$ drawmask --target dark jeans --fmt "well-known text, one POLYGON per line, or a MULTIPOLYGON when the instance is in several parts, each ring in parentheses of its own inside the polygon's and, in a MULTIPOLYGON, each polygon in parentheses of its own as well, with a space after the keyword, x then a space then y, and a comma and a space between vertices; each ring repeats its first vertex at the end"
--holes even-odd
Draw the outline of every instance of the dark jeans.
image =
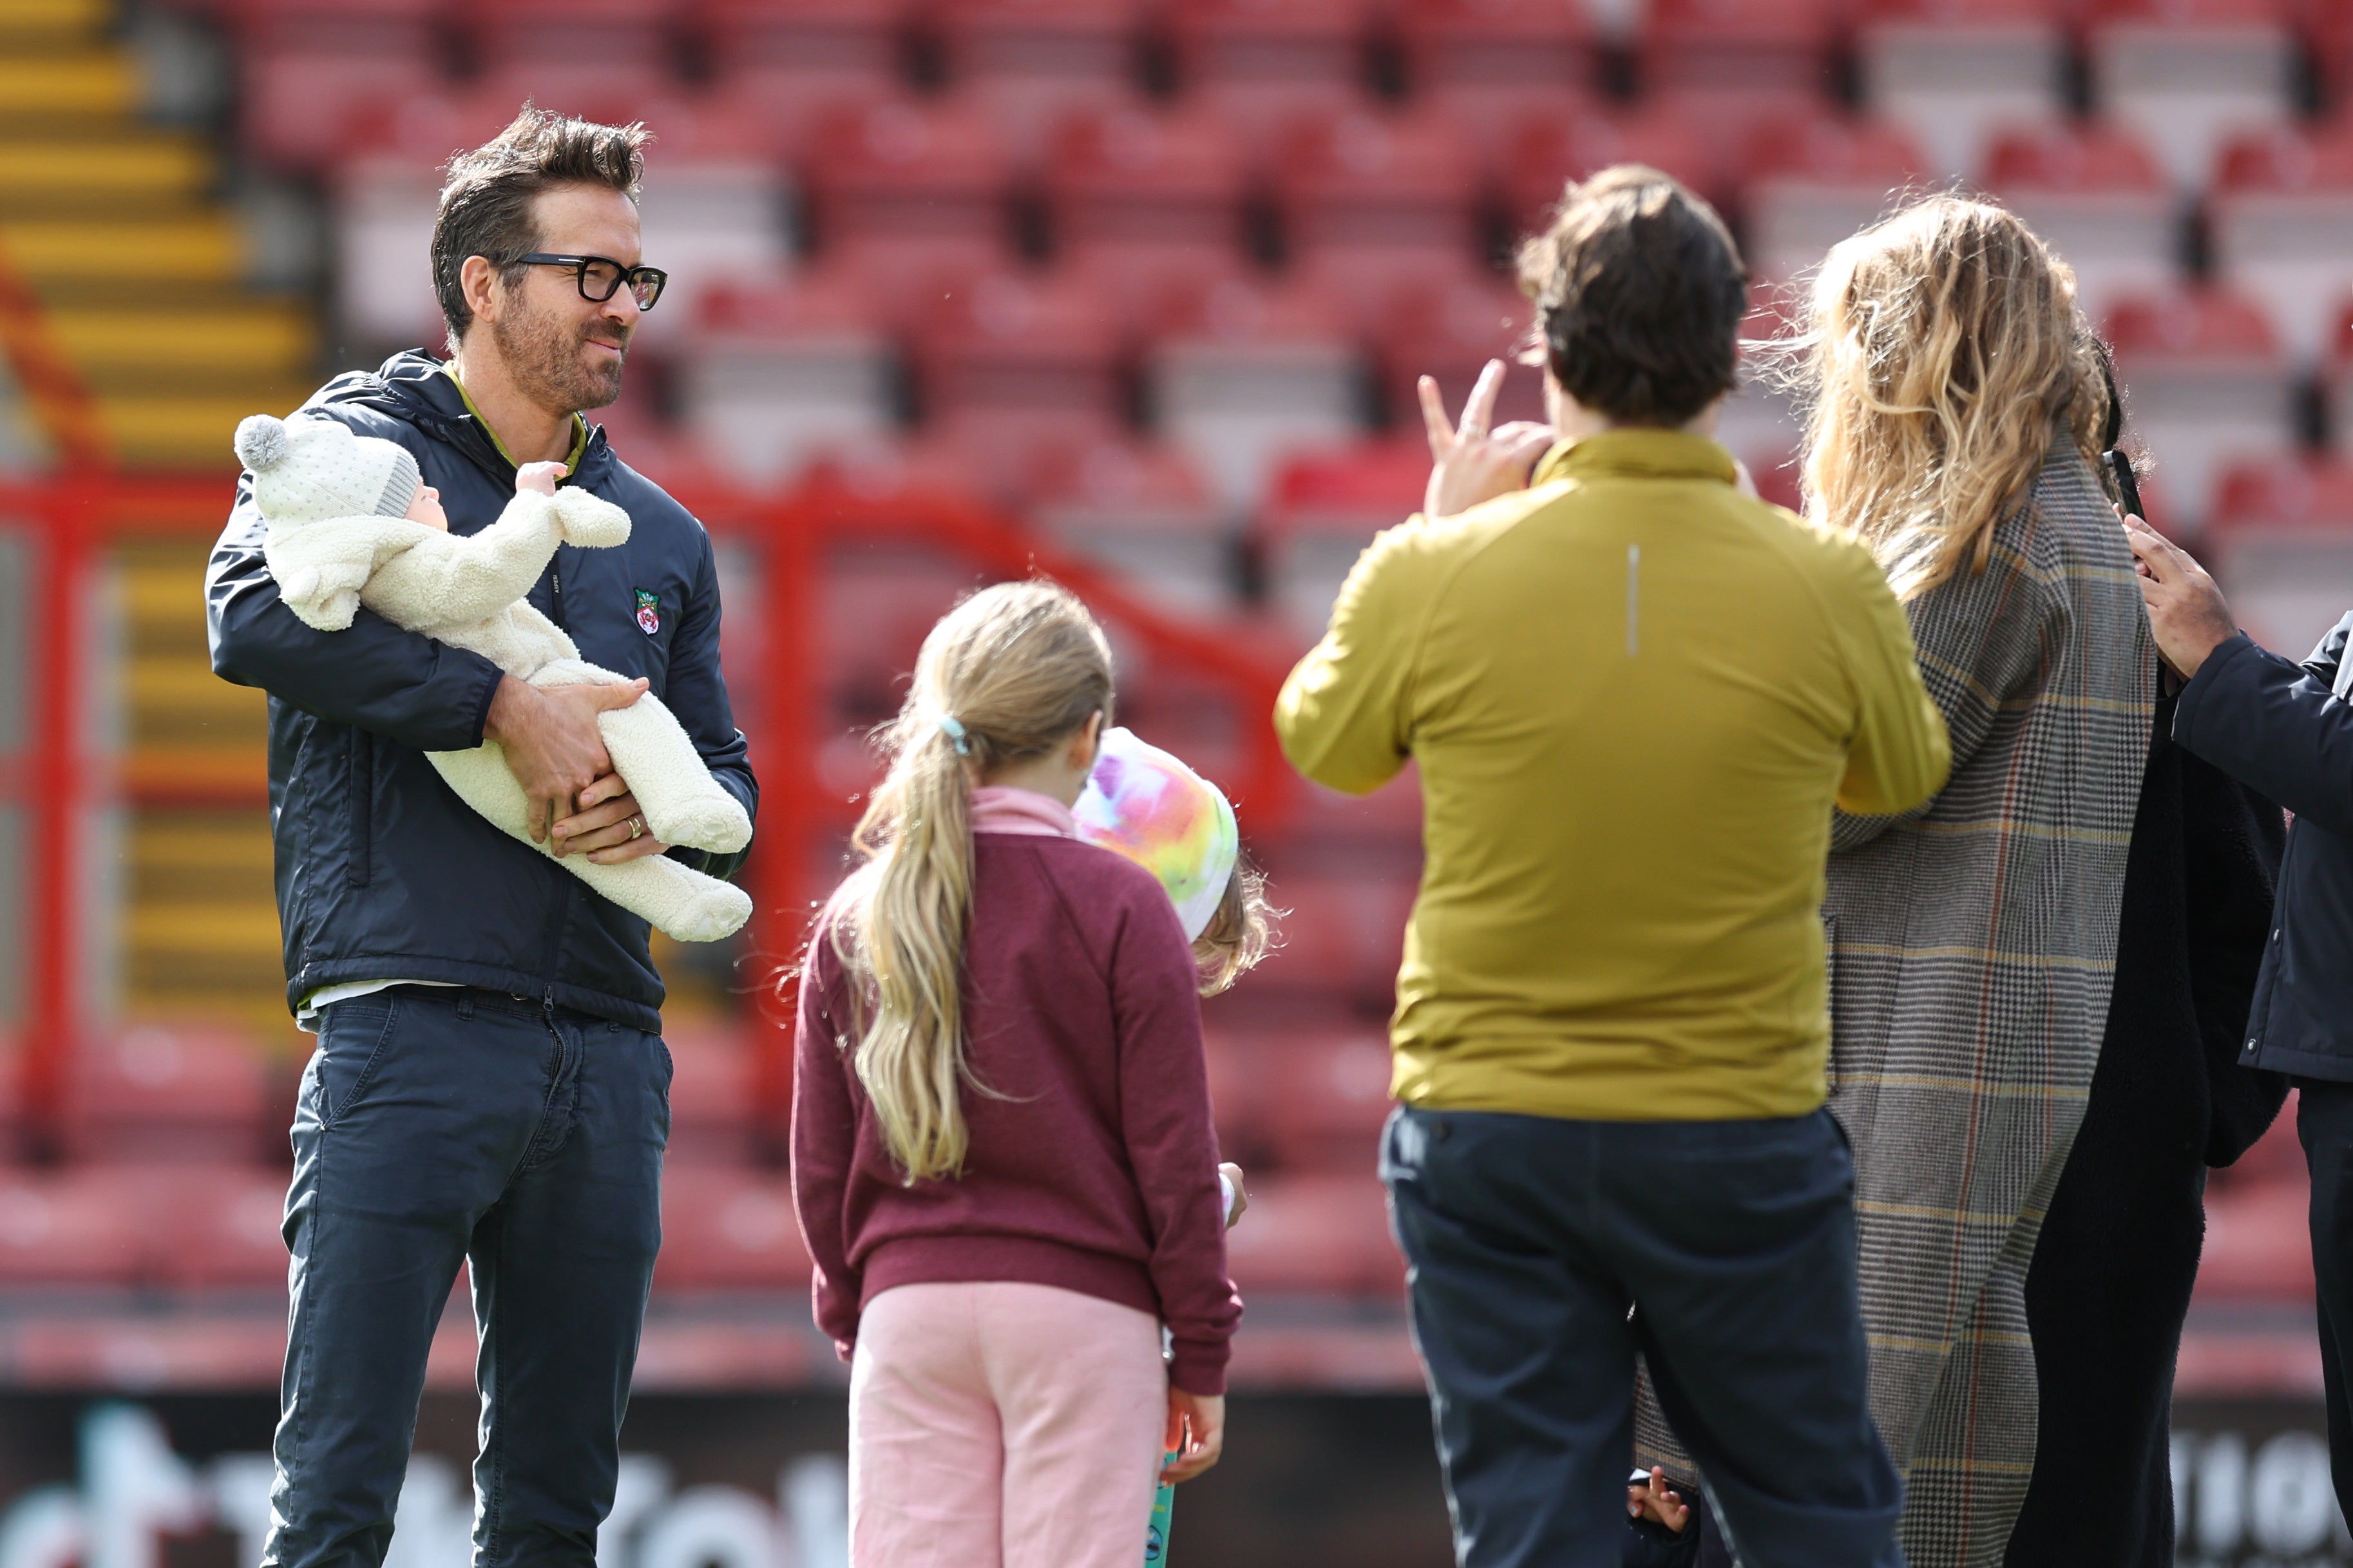
POLYGON ((331 1004, 302 1084, 292 1136, 296 1162, 283 1230, 292 1255, 290 1334, 276 1441, 276 1516, 264 1568, 374 1568, 384 1560, 411 1446, 429 1345, 462 1260, 470 1262, 482 1411, 475 1473, 477 1564, 592 1567, 597 1530, 613 1500, 621 1424, 659 1239, 659 1184, 669 1124, 670 1057, 659 1037, 622 1025, 491 991, 407 987, 331 1004))
POLYGON ((1901 1488, 1868 1412, 1866 1352, 1858 1300, 1852 1165, 1842 1136, 1827 1112, 1784 1120, 1697 1122, 1615 1122, 1404 1109, 1391 1116, 1381 1161, 1397 1234, 1409 1263, 1412 1322, 1428 1376, 1460 1563, 1466 1568, 1616 1568, 1626 1542, 1625 1488, 1631 1459, 1635 1352, 1645 1355, 1666 1416, 1703 1468, 1719 1518, 1746 1568, 1900 1568, 1901 1488))
POLYGON ((2316 1310, 2333 1479, 2340 1507, 2353 1517, 2353 1391, 2348 1384, 2348 1369, 2353 1369, 2353 1084, 2298 1078, 2297 1131, 2306 1154, 2310 1179, 2309 1225, 2316 1283, 2316 1310))

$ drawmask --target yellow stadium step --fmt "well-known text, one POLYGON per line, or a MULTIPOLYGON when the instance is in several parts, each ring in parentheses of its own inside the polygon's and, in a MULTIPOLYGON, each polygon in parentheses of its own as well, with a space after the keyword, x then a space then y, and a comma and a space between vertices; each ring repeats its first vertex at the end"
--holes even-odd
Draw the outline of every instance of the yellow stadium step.
POLYGON ((0 161, 0 203, 16 207, 70 202, 79 209, 109 205, 129 215, 161 205, 191 206, 206 193, 216 170, 211 152, 193 138, 152 134, 131 140, 102 139, 44 142, 19 138, 12 142, 9 158, 0 161))
POLYGON ((216 677, 204 659, 185 657, 132 658, 126 668, 127 706, 133 751, 151 746, 252 751, 267 743, 265 696, 256 689, 236 686, 216 677))
POLYGON ((141 86, 135 67, 127 56, 114 51, 95 51, 60 56, 26 52, 0 54, 0 113, 18 121, 44 122, 54 117, 128 117, 138 110, 141 86))
MULTIPOLYGON (((312 389, 310 385, 289 381, 247 395, 223 396, 134 397, 101 394, 98 399, 102 427, 118 459, 128 467, 231 470, 235 466, 230 442, 239 419, 260 411, 283 416, 301 404, 312 389)), ((228 491, 224 488, 224 516, 228 491)))
POLYGON ((93 380, 116 371, 189 370, 214 377, 235 372, 265 372, 282 377, 307 370, 315 353, 318 330, 309 313, 294 305, 256 300, 227 308, 194 312, 165 309, 94 309, 60 306, 48 312, 49 328, 56 341, 93 380))
POLYGON ((134 890, 142 901, 158 904, 253 907, 267 904, 274 910, 272 875, 273 854, 266 817, 251 812, 161 812, 143 816, 132 828, 130 848, 134 890))
POLYGON ((0 40, 72 37, 90 37, 100 32, 111 18, 113 7, 110 0, 0 0, 0 40))
POLYGON ((241 276, 246 258, 242 237, 227 215, 216 214, 149 221, 19 220, 0 222, 0 243, 17 269, 40 289, 51 282, 134 281, 153 285, 158 299, 169 299, 174 289, 195 285, 227 285, 241 276))

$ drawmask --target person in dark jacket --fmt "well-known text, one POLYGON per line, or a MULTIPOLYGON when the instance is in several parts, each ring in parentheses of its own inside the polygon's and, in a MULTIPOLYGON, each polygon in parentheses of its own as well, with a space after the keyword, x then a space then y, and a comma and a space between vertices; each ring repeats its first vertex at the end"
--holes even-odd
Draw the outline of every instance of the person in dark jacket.
POLYGON ((2136 519, 2126 520, 2127 533, 2143 572, 2142 586, 2157 642, 2168 663, 2187 679, 2174 716, 2172 736, 2183 748, 2292 812, 2264 955, 2237 1058, 2241 1066, 2286 1073, 2299 1091, 2298 1127, 2311 1177, 2310 1225, 2334 1481, 2341 1508, 2353 1512, 2353 662, 2346 657, 2353 614, 2338 623, 2300 665, 2266 650, 2236 628, 2224 596, 2196 560, 2136 519))
POLYGON ((480 658, 361 613, 347 631, 311 631, 278 600, 248 479, 206 572, 207 614, 215 670, 269 693, 269 785, 290 1006, 321 1038, 301 1086, 286 1221, 291 1299, 267 1568, 381 1563, 389 1541, 433 1333, 461 1262, 470 1264, 483 1412, 476 1479, 476 1563, 590 1563, 617 1474, 617 1439, 656 1251, 670 1072, 647 926, 470 810, 441 782, 422 753, 495 742, 536 805, 536 837, 606 862, 665 852, 723 877, 739 858, 670 849, 651 836, 597 739, 596 711, 650 688, 677 716, 716 779, 752 811, 757 795, 720 673, 718 584, 710 539, 692 515, 621 462, 579 413, 614 401, 631 333, 663 279, 641 262, 635 198, 645 133, 526 110, 497 140, 454 161, 433 237, 434 280, 451 338, 447 363, 417 351, 329 383, 301 411, 406 447, 461 535, 489 525, 513 493, 519 463, 564 461, 572 483, 623 508, 634 526, 624 548, 560 551, 530 597, 596 662, 643 685, 533 689, 480 658))
POLYGON ((2168 1437, 2174 1363, 2200 1258, 2206 1168, 2231 1164, 2269 1127, 2285 1096, 2285 1079, 2236 1064, 2267 934, 2284 829, 2279 808, 2175 743, 2169 736, 2177 699, 2161 698, 2128 851, 2113 997, 2084 1116, 2044 1222, 2024 1292, 2038 1379, 2038 1442, 2029 1490, 2007 1547, 2006 1568, 2172 1568, 2174 1517, 2168 1437))

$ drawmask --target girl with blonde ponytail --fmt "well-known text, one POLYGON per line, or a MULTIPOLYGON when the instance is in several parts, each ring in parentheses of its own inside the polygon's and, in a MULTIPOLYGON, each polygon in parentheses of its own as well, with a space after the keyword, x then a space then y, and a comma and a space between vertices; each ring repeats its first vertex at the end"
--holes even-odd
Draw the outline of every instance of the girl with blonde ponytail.
POLYGON ((883 737, 891 763, 852 838, 861 862, 820 915, 801 977, 792 1152, 796 1204, 815 1262, 817 1318, 851 1364, 851 1558, 853 1568, 939 1561, 1132 1568, 1167 1450, 1166 1479, 1186 1479, 1215 1464, 1222 1442, 1224 1361, 1240 1308, 1226 1274, 1219 1165, 1201 1044, 1196 955, 1169 895, 1150 870, 1079 837, 1074 814, 1113 709, 1110 647, 1081 602, 1058 585, 1034 581, 987 588, 958 604, 926 637, 904 706, 883 737))

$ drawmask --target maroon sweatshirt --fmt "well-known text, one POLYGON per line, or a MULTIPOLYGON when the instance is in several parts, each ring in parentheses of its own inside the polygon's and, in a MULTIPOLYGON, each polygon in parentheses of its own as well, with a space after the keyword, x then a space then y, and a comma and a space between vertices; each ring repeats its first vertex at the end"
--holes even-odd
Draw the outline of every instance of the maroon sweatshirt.
POLYGON ((1010 1280, 1060 1287, 1156 1314, 1174 1339, 1173 1384, 1193 1394, 1219 1394, 1240 1304, 1227 1274, 1220 1193, 1192 954, 1168 896, 1153 874, 1112 851, 1068 837, 980 831, 962 994, 970 1069, 994 1094, 965 1087, 961 1099, 970 1145, 962 1178, 907 1184, 887 1150, 851 1062, 856 1026, 828 910, 814 936, 799 1005, 791 1154, 796 1207, 813 1260, 816 1320, 848 1359, 864 1303, 892 1286, 919 1282, 1010 1280))

